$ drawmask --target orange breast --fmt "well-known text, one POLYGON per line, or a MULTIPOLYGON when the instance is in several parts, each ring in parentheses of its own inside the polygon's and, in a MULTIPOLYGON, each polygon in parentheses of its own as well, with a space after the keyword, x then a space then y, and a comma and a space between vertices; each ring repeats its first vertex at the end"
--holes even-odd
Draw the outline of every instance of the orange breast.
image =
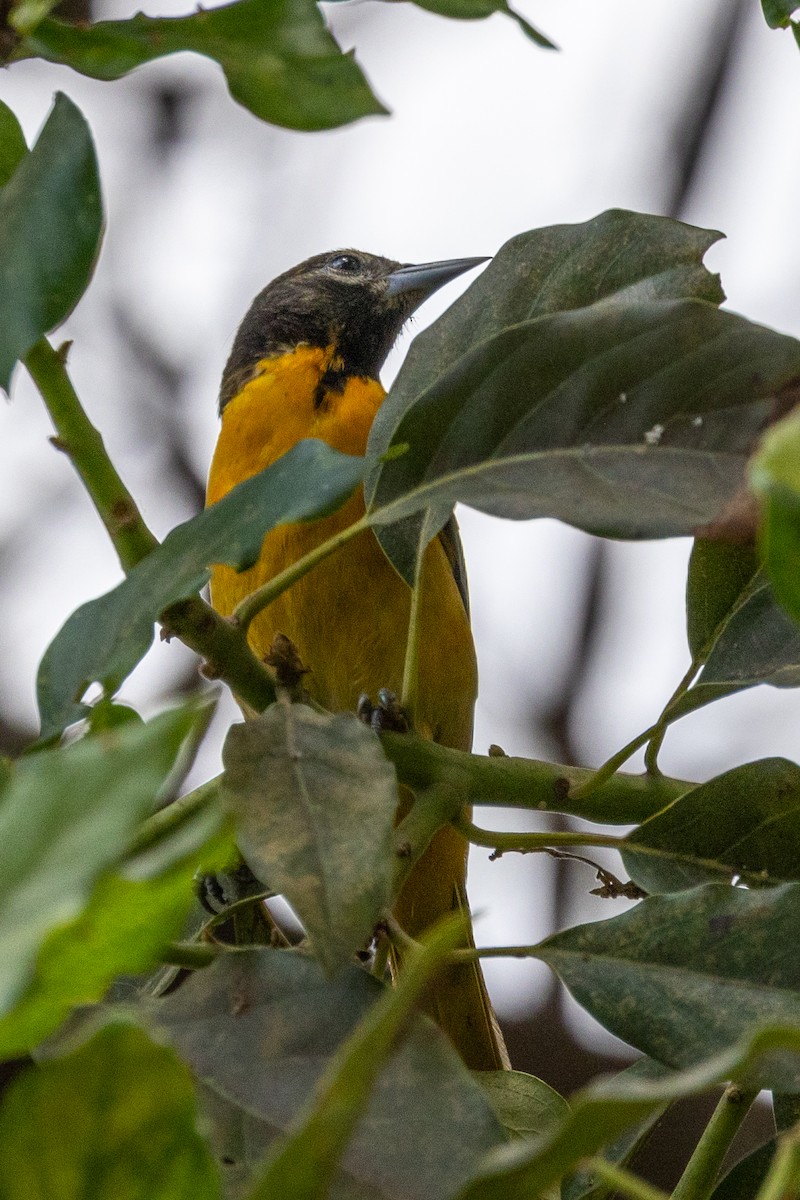
MULTIPOLYGON (((384 555, 372 533, 366 530, 292 586, 255 619, 248 634, 255 653, 265 655, 276 632, 292 639, 310 672, 305 683, 312 697, 330 710, 353 709, 362 691, 374 696, 380 687, 401 692, 411 593, 384 555)), ((342 389, 319 393, 320 382, 334 360, 333 350, 299 346, 294 352, 260 363, 259 372, 226 407, 209 478, 207 503, 212 504, 237 484, 273 462, 304 437, 317 437, 347 454, 364 454, 371 423, 385 395, 378 380, 349 378, 342 389)), ((477 684, 474 652, 468 620, 443 549, 437 538, 428 548, 422 600, 417 721, 420 732, 450 746, 469 749, 477 684)), ((216 566, 211 577, 212 604, 227 616, 243 597, 364 513, 363 498, 359 491, 336 514, 315 522, 282 526, 267 535, 257 565, 243 573, 216 566)))

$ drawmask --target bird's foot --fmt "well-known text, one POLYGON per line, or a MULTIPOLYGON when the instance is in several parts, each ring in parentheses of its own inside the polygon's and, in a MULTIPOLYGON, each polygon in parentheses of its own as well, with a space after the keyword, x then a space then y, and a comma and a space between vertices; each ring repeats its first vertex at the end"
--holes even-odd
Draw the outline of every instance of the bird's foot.
POLYGON ((377 733, 388 731, 405 733, 409 731, 410 725, 407 715, 395 694, 386 688, 378 690, 377 698, 378 702, 375 706, 367 693, 360 695, 357 706, 357 714, 360 720, 371 727, 377 733))

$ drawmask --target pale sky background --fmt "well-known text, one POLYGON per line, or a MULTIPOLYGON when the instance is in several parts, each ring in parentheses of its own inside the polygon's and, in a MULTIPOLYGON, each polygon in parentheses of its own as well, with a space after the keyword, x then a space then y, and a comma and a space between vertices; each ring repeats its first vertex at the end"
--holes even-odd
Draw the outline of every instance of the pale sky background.
MULTIPOLYGON (((560 54, 542 52, 501 16, 473 23, 447 21, 405 4, 352 0, 323 7, 343 47, 352 47, 391 115, 320 135, 271 129, 229 100, 218 67, 186 54, 141 69, 118 84, 101 84, 45 64, 22 64, 0 74, 0 96, 17 112, 30 139, 46 117, 53 91, 63 88, 85 112, 96 137, 109 226, 95 281, 62 334, 75 340, 69 364, 79 392, 151 526, 161 535, 193 512, 193 502, 165 462, 163 429, 174 421, 186 430, 191 466, 204 478, 217 432, 216 390, 233 334, 253 295, 274 275, 313 253, 348 245, 411 262, 493 253, 508 237, 535 226, 586 220, 609 206, 661 212, 667 204, 685 94, 733 0, 520 0, 523 12, 561 46, 560 54), (184 137, 154 155, 154 96, 170 86, 192 89, 184 137), (119 336, 120 313, 175 370, 179 384, 165 399, 119 336)), ((730 308, 800 337, 800 53, 790 34, 768 30, 757 0, 751 0, 732 70, 684 218, 728 234, 706 259, 722 276, 730 308)), ((72 609, 118 581, 116 559, 69 465, 46 441, 50 431, 39 398, 18 371, 12 405, 0 405, 0 686, 5 714, 21 724, 34 721, 34 671, 45 647, 72 609)), ((550 521, 516 524, 461 511, 481 675, 475 748, 498 742, 509 752, 546 757, 552 749, 533 733, 533 715, 558 691, 581 597, 588 537, 550 521)), ((688 664, 683 613, 687 540, 612 545, 602 633, 581 688, 575 739, 585 764, 598 764, 655 718, 688 664)), ((665 742, 661 765, 668 773, 699 780, 750 759, 778 753, 797 758, 800 695, 761 687, 703 710, 678 725, 665 742)), ((536 855, 489 864, 483 853, 473 855, 471 897, 482 942, 532 942, 552 929, 551 862, 536 855)), ((160 646, 122 690, 122 696, 150 714, 187 666, 188 651, 160 646)), ((545 983, 546 969, 514 960, 486 969, 500 1010, 517 1015, 529 1009, 545 983)), ((569 922, 609 917, 619 906, 589 896, 593 872, 574 864, 569 922)), ((220 739, 235 710, 225 703, 198 768, 205 778, 217 769, 220 739)), ((459 281, 435 297, 417 317, 417 329, 441 312, 464 285, 459 281)), ((97 5, 96 17, 129 15, 135 7, 111 0, 97 5)), ((144 11, 156 16, 187 11, 183 4, 150 0, 144 11)), ((388 382, 407 348, 406 336, 389 361, 388 382)))

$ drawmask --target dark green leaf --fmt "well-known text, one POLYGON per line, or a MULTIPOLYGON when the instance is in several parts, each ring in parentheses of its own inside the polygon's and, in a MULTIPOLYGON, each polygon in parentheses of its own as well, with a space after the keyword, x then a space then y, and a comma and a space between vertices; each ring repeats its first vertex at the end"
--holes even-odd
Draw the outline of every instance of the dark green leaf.
POLYGON ((776 28, 788 26, 791 16, 800 6, 799 0, 762 0, 762 7, 766 21, 771 28, 776 28))
MULTIPOLYGON (((549 515, 609 537, 655 537, 688 533, 715 518, 742 483, 746 461, 767 412, 767 397, 800 373, 800 343, 717 309, 719 283, 700 266, 702 252, 717 236, 662 219, 612 212, 583 227, 538 231, 506 246, 468 295, 419 340, 419 353, 412 352, 374 426, 369 452, 377 457, 369 488, 376 524, 409 516, 425 506, 429 511, 424 537, 436 532, 456 499, 493 514, 518 519, 549 515), (403 442, 410 448, 403 456, 382 460, 391 446, 403 442), (541 261, 530 259, 541 248, 541 261)), ((379 533, 385 548, 406 578, 412 579, 420 521, 379 533)))
POLYGON ((551 49, 558 48, 549 39, 509 6, 506 0, 413 0, 419 7, 446 17, 471 20, 485 18, 497 12, 503 13, 514 19, 529 38, 542 48, 551 49))
MULTIPOLYGON (((630 911, 612 919, 572 928, 543 942, 536 954, 556 970, 577 1000, 609 1030, 657 1060, 673 1067, 686 1067, 711 1054, 720 1053, 767 1023, 800 1027, 800 958, 796 953, 795 938, 800 912, 800 884, 750 891, 714 884, 684 892, 650 897, 630 911)), ((800 1090, 800 1058, 792 1055, 765 1063, 762 1076, 747 1083, 790 1091, 800 1090)))
POLYGON ((532 1075, 518 1071, 477 1071, 475 1077, 482 1085, 503 1127, 512 1137, 528 1137, 540 1134, 549 1126, 562 1119, 568 1114, 569 1106, 562 1096, 545 1082, 532 1075))
POLYGON ((800 1120, 800 1094, 787 1094, 773 1093, 773 1109, 777 1131, 781 1133, 791 1128, 800 1120))
POLYGON ((91 682, 100 682, 109 695, 114 692, 151 646, 156 618, 170 605, 198 591, 208 581, 210 564, 225 563, 244 570, 256 561, 266 532, 278 524, 312 518, 333 511, 353 490, 362 476, 362 460, 340 454, 320 441, 304 440, 271 466, 236 487, 219 502, 177 528, 111 592, 82 606, 69 618, 47 650, 39 668, 38 693, 43 739, 51 737, 87 713, 80 700, 91 682))
POLYGON ((295 1129, 270 1159, 250 1200, 272 1200, 279 1196, 288 1200, 328 1200, 329 1188, 345 1150, 365 1110, 383 1068, 412 1019, 416 1005, 433 976, 465 936, 465 920, 460 914, 451 914, 425 935, 424 941, 404 955, 403 970, 396 987, 387 989, 329 1062, 310 1102, 295 1129))
POLYGON ((662 1077, 634 1077, 627 1071, 601 1080, 571 1097, 571 1113, 563 1123, 539 1138, 516 1141, 488 1154, 472 1185, 464 1189, 458 1200, 530 1200, 550 1184, 561 1178, 579 1162, 613 1141, 625 1130, 642 1121, 674 1100, 707 1091, 714 1085, 732 1078, 751 1078, 764 1071, 762 1064, 775 1058, 778 1054, 792 1052, 800 1064, 800 1029, 764 1028, 751 1039, 746 1039, 726 1053, 711 1059, 701 1059, 691 1068, 683 1072, 664 1071, 662 1077))
POLYGON ((314 0, 240 0, 234 3, 180 17, 152 18, 140 13, 127 20, 99 22, 86 28, 46 19, 22 44, 28 53, 66 65, 93 78, 113 80, 154 59, 180 51, 194 51, 220 63, 232 96, 262 120, 295 129, 311 130, 326 129, 386 111, 374 95, 352 55, 343 53, 330 33, 314 0))
POLYGON ((391 898, 391 881, 395 858, 392 835, 398 799, 396 773, 382 752, 377 736, 352 714, 320 714, 305 706, 278 703, 256 719, 231 727, 224 749, 224 794, 238 824, 241 853, 257 878, 290 901, 308 931, 315 954, 328 972, 333 972, 350 960, 355 951, 365 946, 391 898))
POLYGON ((800 767, 787 760, 775 758, 745 764, 695 788, 634 830, 626 840, 630 848, 623 853, 624 865, 634 881, 649 892, 676 891, 705 882, 729 882, 734 875, 745 875, 749 884, 757 883, 759 876, 772 883, 800 878, 800 767), (663 852, 669 857, 659 858, 635 852, 638 846, 663 852))
MULTIPOLYGON (((148 1007, 152 1018, 200 1079, 273 1130, 286 1130, 307 1103, 332 1056, 383 994, 381 984, 357 967, 348 967, 330 982, 314 961, 295 952, 263 950, 229 954, 192 978, 173 995, 148 1007)), ((382 1071, 369 1106, 342 1161, 343 1176, 380 1196, 402 1197, 406 1200, 450 1200, 473 1174, 481 1155, 505 1137, 481 1088, 471 1077, 448 1042, 429 1021, 417 1017, 406 1040, 382 1071)))
POLYGON ((800 468, 800 413, 795 411, 768 431, 751 473, 753 487, 761 497, 764 505, 763 545, 768 570, 776 596, 796 622, 800 622, 800 468))
POLYGON ((77 303, 91 277, 99 247, 102 225, 102 212, 97 165, 90 131, 81 113, 67 97, 60 93, 32 151, 24 156, 0 195, 0 388, 8 390, 12 369, 39 338, 62 322, 77 303))
MULTIPOLYGON (((656 1107, 642 1120, 629 1128, 602 1151, 602 1157, 615 1165, 626 1166, 645 1143, 668 1107, 668 1101, 656 1107)), ((589 1171, 579 1171, 563 1182, 561 1190, 561 1200, 604 1200, 615 1191, 612 1186, 598 1181, 589 1171)), ((636 1085, 641 1079, 647 1087, 651 1081, 658 1085, 670 1076, 668 1069, 645 1057, 628 1067, 616 1077, 619 1083, 636 1085)))
POLYGON ((139 822, 153 810, 159 792, 197 718, 197 708, 184 708, 161 715, 142 728, 132 727, 86 740, 64 749, 44 751, 21 761, 0 803, 0 958, 4 962, 0 989, 0 1012, 8 1012, 30 977, 41 943, 54 928, 75 920, 86 906, 98 878, 120 860, 139 822))
POLYGON ((775 1151, 775 1143, 773 1139, 750 1153, 733 1166, 724 1176, 713 1192, 710 1200, 754 1200, 771 1164, 775 1151))
POLYGON ((0 187, 4 186, 11 177, 25 156, 27 148, 23 132, 15 115, 9 107, 0 100, 0 187))
POLYGON ((219 1200, 219 1179, 207 1146, 198 1131, 193 1091, 187 1072, 172 1051, 150 1042, 139 1029, 119 1025, 105 1028, 77 1052, 28 1070, 9 1088, 0 1116, 0 1192, 5 1200, 136 1200, 219 1200))
POLYGON ((698 538, 694 544, 689 565, 686 594, 687 628, 689 646, 693 661, 699 661, 714 637, 721 623, 725 621, 758 570, 758 559, 753 546, 698 538))

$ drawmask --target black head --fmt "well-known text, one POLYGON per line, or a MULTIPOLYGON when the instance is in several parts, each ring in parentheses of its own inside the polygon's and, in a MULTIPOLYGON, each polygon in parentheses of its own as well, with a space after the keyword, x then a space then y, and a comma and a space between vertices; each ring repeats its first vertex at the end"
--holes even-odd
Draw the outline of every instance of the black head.
POLYGON ((261 359, 285 353, 302 344, 326 348, 333 345, 342 364, 341 374, 376 378, 405 321, 422 302, 440 286, 486 259, 463 259, 417 266, 403 265, 393 260, 353 250, 340 250, 310 258, 272 281, 254 300, 237 333, 225 370, 220 395, 220 410, 240 391, 261 359))

